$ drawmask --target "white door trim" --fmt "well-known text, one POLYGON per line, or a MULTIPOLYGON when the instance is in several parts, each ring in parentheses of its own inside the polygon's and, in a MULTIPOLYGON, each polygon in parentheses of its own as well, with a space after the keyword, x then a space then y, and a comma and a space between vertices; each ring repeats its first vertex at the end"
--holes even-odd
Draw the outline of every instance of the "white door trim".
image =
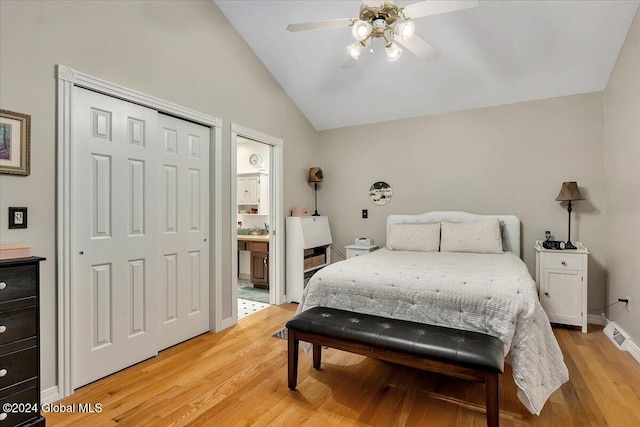
POLYGON ((58 316, 57 335, 57 376, 59 399, 73 394, 71 360, 72 355, 71 334, 71 279, 72 275, 71 250, 71 121, 72 90, 74 86, 82 87, 192 121, 212 128, 210 146, 210 188, 214 193, 210 200, 210 234, 210 330, 215 332, 222 329, 221 311, 222 277, 222 241, 220 237, 222 232, 221 218, 222 214, 222 120, 97 78, 88 75, 62 65, 57 65, 56 75, 57 83, 57 230, 57 310, 58 316))
MULTIPOLYGON (((237 140, 238 136, 253 140, 270 146, 273 154, 270 164, 270 194, 274 195, 270 199, 269 213, 273 215, 272 224, 270 231, 270 240, 276 243, 270 245, 269 250, 270 267, 269 272, 269 283, 274 286, 274 292, 270 293, 270 304, 281 304, 285 303, 284 286, 284 243, 283 184, 283 140, 251 129, 232 122, 231 128, 231 216, 234 225, 237 214, 237 166, 237 140)), ((226 327, 237 323, 237 287, 238 283, 237 272, 237 227, 232 226, 231 243, 232 312, 232 318, 223 320, 226 327)))

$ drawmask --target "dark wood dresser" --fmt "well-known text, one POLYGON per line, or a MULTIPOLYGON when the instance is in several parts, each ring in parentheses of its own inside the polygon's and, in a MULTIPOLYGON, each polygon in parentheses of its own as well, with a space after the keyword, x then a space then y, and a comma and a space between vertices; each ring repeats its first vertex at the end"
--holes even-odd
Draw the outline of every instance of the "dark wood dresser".
POLYGON ((39 264, 45 258, 35 257, 7 260, 0 260, 0 426, 45 426, 45 420, 40 411, 40 359, 39 312, 39 264))

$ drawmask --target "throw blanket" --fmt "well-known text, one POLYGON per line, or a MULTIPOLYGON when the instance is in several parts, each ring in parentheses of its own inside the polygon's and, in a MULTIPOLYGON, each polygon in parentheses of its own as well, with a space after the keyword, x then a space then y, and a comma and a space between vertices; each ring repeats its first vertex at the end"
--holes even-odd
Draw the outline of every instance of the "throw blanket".
POLYGON ((313 276, 306 287, 298 311, 321 306, 484 333, 497 337, 504 343, 505 359, 512 367, 515 382, 519 388, 518 397, 531 413, 539 415, 549 395, 569 378, 561 351, 553 333, 547 316, 539 303, 535 283, 523 262, 514 253, 495 254, 395 251, 382 249, 366 255, 353 258, 327 266, 313 276))

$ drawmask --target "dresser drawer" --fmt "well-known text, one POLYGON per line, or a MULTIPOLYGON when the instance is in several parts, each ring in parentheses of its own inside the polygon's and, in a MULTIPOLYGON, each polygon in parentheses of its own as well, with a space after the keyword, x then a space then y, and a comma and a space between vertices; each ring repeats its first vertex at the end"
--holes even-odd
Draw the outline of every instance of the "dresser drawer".
POLYGON ((40 411, 38 407, 39 403, 39 399, 37 381, 35 381, 32 387, 21 390, 0 399, 0 413, 6 414, 6 418, 0 422, 1 426, 16 426, 31 420, 35 421, 38 418, 40 418, 40 411), (5 404, 10 404, 16 407, 11 409, 23 409, 23 412, 8 412, 3 409, 5 404))
POLYGON ((18 340, 37 335, 37 325, 36 321, 37 317, 37 306, 30 306, 19 309, 8 311, 0 311, 0 345, 9 343, 18 340))
POLYGON ((29 297, 36 296, 37 272, 37 265, 23 265, 19 266, 0 268, 0 302, 4 302, 29 297))
POLYGON ((569 270, 582 270, 583 267, 582 262, 582 257, 583 256, 569 253, 545 253, 544 268, 547 269, 556 269, 560 270, 564 269, 569 270))
POLYGON ((269 252, 269 243, 267 242, 263 242, 249 241, 248 244, 247 250, 254 252, 269 252))
POLYGON ((0 357, 0 389, 3 389, 37 376, 38 372, 38 350, 35 346, 11 353, 0 357))

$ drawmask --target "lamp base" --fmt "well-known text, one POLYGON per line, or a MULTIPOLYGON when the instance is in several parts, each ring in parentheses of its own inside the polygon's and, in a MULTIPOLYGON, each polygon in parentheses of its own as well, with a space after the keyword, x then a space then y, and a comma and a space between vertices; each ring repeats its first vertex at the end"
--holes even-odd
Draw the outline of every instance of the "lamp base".
POLYGON ((321 216, 317 211, 317 210, 310 216, 321 216))
POLYGON ((565 249, 576 249, 578 248, 569 241, 568 240, 565 244, 565 249))

